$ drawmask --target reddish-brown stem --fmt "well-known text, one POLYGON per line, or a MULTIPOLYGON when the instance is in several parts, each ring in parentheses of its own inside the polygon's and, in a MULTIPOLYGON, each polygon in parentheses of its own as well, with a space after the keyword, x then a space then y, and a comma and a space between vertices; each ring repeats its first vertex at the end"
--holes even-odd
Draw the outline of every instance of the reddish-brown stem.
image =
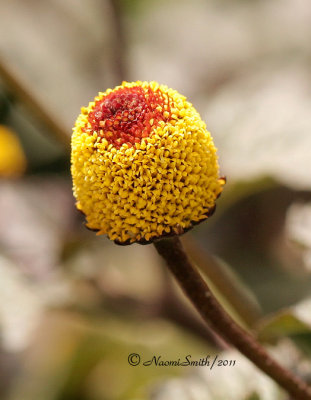
POLYGON ((311 388, 302 380, 276 362, 260 344, 248 333, 237 324, 221 306, 200 274, 192 265, 183 249, 182 245, 178 237, 167 239, 163 239, 154 243, 155 246, 160 255, 164 258, 170 270, 183 290, 206 322, 229 343, 233 345, 259 368, 274 380, 292 396, 297 400, 311 400, 311 388))

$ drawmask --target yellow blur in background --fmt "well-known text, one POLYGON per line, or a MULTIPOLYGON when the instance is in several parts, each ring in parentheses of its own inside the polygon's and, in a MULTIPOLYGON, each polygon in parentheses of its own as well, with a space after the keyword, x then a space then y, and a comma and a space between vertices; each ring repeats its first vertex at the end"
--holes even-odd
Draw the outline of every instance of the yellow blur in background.
POLYGON ((15 133, 10 129, 4 125, 0 125, 0 177, 9 178, 21 176, 25 171, 26 167, 26 158, 22 148, 19 140, 15 133))

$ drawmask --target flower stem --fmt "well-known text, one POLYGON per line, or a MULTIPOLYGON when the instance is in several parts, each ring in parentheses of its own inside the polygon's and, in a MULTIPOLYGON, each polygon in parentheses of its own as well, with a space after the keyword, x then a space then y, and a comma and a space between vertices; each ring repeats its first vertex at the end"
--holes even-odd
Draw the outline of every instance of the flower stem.
POLYGON ((250 328, 257 323, 261 316, 261 311, 259 305, 240 282, 237 277, 232 271, 228 269, 225 263, 220 262, 217 258, 211 255, 203 248, 188 234, 186 238, 182 241, 185 251, 196 266, 197 264, 205 277, 206 276, 215 289, 218 290, 221 295, 232 308, 246 328, 250 328))
POLYGON ((311 388, 306 383, 276 362, 260 344, 248 333, 237 324, 222 307, 218 302, 208 286, 199 273, 191 264, 186 254, 178 237, 167 239, 163 239, 154 243, 158 252, 165 260, 170 270, 185 293, 191 301, 205 321, 211 325, 226 341, 234 346, 260 369, 274 380, 297 400, 311 400, 311 388))

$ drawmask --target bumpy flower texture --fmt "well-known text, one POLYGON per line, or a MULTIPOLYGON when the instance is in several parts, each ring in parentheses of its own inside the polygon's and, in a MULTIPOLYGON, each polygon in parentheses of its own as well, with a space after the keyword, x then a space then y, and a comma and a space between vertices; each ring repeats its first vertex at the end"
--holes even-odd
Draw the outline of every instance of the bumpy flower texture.
POLYGON ((216 152, 211 136, 196 110, 185 98, 176 91, 155 82, 123 82, 121 86, 100 93, 87 107, 83 107, 73 130, 72 143, 72 171, 74 195, 77 201, 77 207, 87 218, 86 226, 100 234, 106 234, 112 240, 119 244, 148 243, 160 237, 184 233, 195 224, 207 218, 215 210, 215 201, 220 194, 225 182, 224 178, 220 178, 216 152))

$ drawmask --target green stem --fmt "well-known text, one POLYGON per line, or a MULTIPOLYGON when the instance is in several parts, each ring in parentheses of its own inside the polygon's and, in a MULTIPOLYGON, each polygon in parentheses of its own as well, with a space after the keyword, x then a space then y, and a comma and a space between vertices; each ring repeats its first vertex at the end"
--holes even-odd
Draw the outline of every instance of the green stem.
POLYGON ((199 273, 192 265, 183 249, 182 245, 178 237, 168 239, 163 239, 154 243, 155 246, 160 255, 164 258, 170 270, 185 293, 191 301, 204 320, 214 328, 226 341, 234 346, 260 369, 274 380, 297 400, 311 400, 311 388, 302 380, 276 362, 260 344, 248 333, 237 324, 222 307, 218 302, 208 286, 199 273))

